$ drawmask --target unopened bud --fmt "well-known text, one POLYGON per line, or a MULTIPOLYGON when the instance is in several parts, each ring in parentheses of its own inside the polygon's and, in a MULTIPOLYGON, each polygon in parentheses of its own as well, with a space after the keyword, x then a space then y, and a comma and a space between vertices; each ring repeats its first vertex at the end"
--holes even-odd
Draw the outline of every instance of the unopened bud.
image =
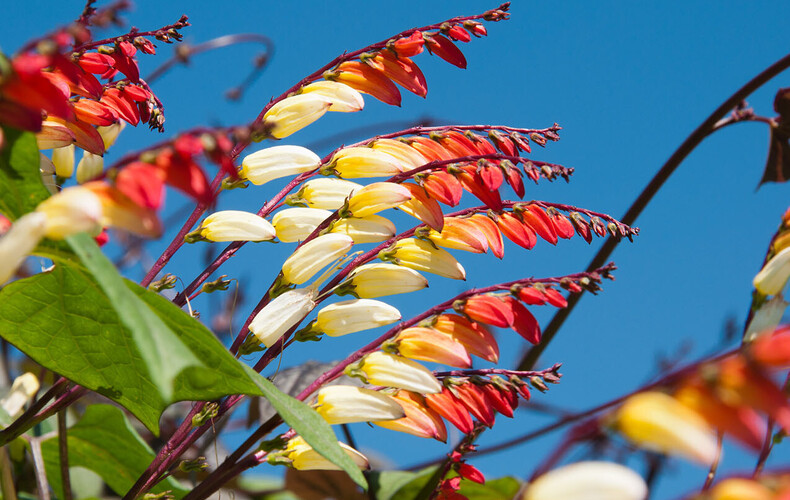
POLYGON ((164 290, 174 288, 178 278, 174 275, 168 273, 160 279, 153 282, 149 284, 148 289, 154 292, 158 293, 164 290))
POLYGON ((226 280, 227 275, 222 275, 217 280, 209 282, 204 283, 201 288, 202 292, 207 293, 211 293, 220 290, 227 290, 232 280, 226 280))
POLYGON ((219 406, 217 403, 212 402, 206 404, 198 413, 193 416, 191 422, 193 427, 197 427, 201 426, 211 419, 215 418, 218 414, 219 406))
POLYGON ((200 456, 194 459, 186 460, 181 461, 178 467, 180 471, 188 473, 200 471, 208 467, 208 464, 205 457, 200 456))

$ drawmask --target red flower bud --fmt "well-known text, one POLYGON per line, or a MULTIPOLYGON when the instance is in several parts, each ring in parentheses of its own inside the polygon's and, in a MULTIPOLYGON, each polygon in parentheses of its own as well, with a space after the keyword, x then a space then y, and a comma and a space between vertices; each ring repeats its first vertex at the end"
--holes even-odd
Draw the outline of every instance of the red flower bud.
POLYGON ((467 65, 466 59, 461 51, 447 38, 440 34, 435 34, 433 35, 425 35, 426 46, 429 52, 438 56, 448 62, 460 68, 465 69, 467 65))
POLYGON ((523 248, 529 249, 533 248, 536 243, 536 236, 534 231, 511 213, 505 212, 498 215, 497 226, 506 237, 523 248))
POLYGON ((391 48, 401 57, 410 57, 418 54, 423 51, 424 41, 422 33, 420 31, 416 31, 408 37, 401 38, 392 43, 391 48))
POLYGON ((509 304, 497 296, 484 294, 470 297, 466 301, 461 307, 461 311, 473 320, 499 327, 508 327, 512 325, 514 320, 513 311, 509 304))
POLYGON ((474 427, 471 417, 461 402, 445 387, 440 394, 425 394, 425 400, 429 408, 430 408, 446 419, 465 434, 470 433, 474 427))
POLYGON ((483 474, 475 467, 467 463, 461 463, 458 467, 458 472, 460 476, 464 478, 480 484, 485 484, 485 478, 483 474))

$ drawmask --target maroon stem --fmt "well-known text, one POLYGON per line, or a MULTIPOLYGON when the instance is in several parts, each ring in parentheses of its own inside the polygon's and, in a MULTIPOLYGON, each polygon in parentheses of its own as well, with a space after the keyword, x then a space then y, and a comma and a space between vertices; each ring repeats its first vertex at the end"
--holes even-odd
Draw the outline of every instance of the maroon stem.
POLYGON ((133 28, 129 33, 116 37, 104 39, 96 41, 87 42, 78 46, 73 49, 74 53, 92 49, 104 45, 109 45, 117 43, 121 41, 129 41, 139 36, 146 37, 155 37, 158 35, 167 35, 169 30, 179 30, 189 25, 187 16, 183 14, 177 22, 152 31, 140 32, 133 28))
POLYGON ((457 370, 434 372, 435 376, 440 378, 445 377, 457 377, 480 376, 500 375, 509 376, 515 376, 521 378, 536 376, 542 377, 542 376, 556 372, 561 367, 562 363, 557 363, 551 367, 543 370, 533 371, 517 371, 505 369, 481 369, 457 370))
POLYGON ((0 432, 0 447, 11 441, 42 420, 39 416, 42 409, 53 399, 60 396, 67 391, 68 380, 60 376, 52 386, 21 415, 7 427, 0 432))

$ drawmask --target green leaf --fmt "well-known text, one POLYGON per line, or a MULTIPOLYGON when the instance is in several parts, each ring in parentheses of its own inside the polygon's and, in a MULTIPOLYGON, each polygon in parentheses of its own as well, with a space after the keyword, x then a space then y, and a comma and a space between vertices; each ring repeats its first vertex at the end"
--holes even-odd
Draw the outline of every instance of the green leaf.
POLYGON ((404 486, 416 478, 419 474, 415 472, 401 471, 372 471, 368 476, 372 497, 378 500, 391 500, 394 495, 404 486))
POLYGON ((412 500, 418 497, 419 494, 429 481, 437 470, 436 465, 422 470, 416 473, 412 480, 408 482, 397 490, 390 498, 393 500, 412 500))
POLYGON ((325 458, 341 468, 350 476, 352 480, 364 489, 367 489, 367 483, 362 473, 358 467, 338 444, 337 438, 331 427, 318 413, 305 403, 285 394, 278 389, 268 380, 247 366, 248 372, 251 378, 258 386, 263 394, 287 424, 291 426, 316 451, 325 458))
MULTIPOLYGON (((115 493, 121 496, 127 492, 155 457, 154 453, 136 432, 121 410, 111 405, 89 405, 80 421, 68 430, 67 435, 69 467, 83 467, 97 473, 115 493)), ((57 436, 42 442, 42 451, 48 481, 58 498, 64 498, 61 479, 57 436)), ((172 478, 167 478, 152 489, 155 494, 170 489, 177 498, 181 498, 189 491, 172 478)))
POLYGON ((521 486, 521 482, 517 479, 513 477, 504 477, 499 479, 486 480, 485 484, 480 484, 467 480, 462 480, 459 493, 465 496, 470 500, 509 500, 515 497, 521 486))
POLYGON ((29 132, 24 132, 11 128, 3 127, 2 132, 4 139, 4 145, 0 153, 0 211, 10 219, 14 220, 26 213, 31 211, 42 201, 50 196, 49 191, 43 185, 39 168, 40 156, 35 135, 29 132))

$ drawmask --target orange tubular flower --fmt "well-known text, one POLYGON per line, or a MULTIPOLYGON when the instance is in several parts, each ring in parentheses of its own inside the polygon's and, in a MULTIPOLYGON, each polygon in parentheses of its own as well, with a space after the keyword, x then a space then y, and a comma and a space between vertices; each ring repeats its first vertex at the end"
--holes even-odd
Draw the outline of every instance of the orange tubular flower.
POLYGON ((444 224, 444 218, 442 210, 437 201, 431 198, 423 187, 410 183, 403 183, 402 186, 408 189, 411 194, 412 198, 398 207, 399 209, 423 222, 436 231, 441 231, 444 224))
POLYGON ((420 183, 431 197, 448 206, 456 206, 460 202, 463 192, 463 188, 460 182, 452 175, 444 171, 434 171, 421 179, 420 183))
POLYGON ((572 238, 575 232, 572 224, 568 218, 557 210, 550 207, 547 211, 547 215, 548 215, 554 228, 554 230, 558 237, 566 239, 572 238))
POLYGON ((476 323, 474 323, 461 316, 453 314, 442 314, 437 316, 432 326, 435 329, 449 335, 456 341, 462 344, 466 349, 468 353, 494 363, 498 362, 499 354, 498 344, 492 334, 484 327, 476 323))
POLYGON ((431 161, 436 161, 451 160, 456 157, 453 153, 447 150, 443 147, 435 140, 429 137, 421 136, 414 136, 409 139, 409 144, 422 155, 431 161))
POLYGON ((399 91, 393 82, 382 72, 364 63, 357 61, 347 61, 340 64, 335 70, 324 73, 324 78, 328 80, 343 83, 363 93, 366 93, 383 102, 391 105, 400 106, 401 100, 401 96, 399 91))
POLYGON ((534 230, 539 236, 553 245, 557 243, 558 239, 552 223, 547 214, 539 207, 533 204, 525 208, 520 214, 525 224, 534 230))
POLYGON ((380 52, 373 58, 365 60, 367 63, 383 73, 407 90, 421 97, 425 97, 427 93, 427 85, 426 80, 422 72, 419 68, 412 60, 407 57, 399 57, 385 50, 380 52))
POLYGON ((444 364, 450 366, 464 368, 471 368, 471 359, 463 344, 453 339, 453 337, 435 329, 422 327, 412 327, 401 331, 392 342, 402 356, 413 359, 444 364))
MULTIPOLYGON (((472 194, 482 201, 486 206, 496 211, 500 211, 503 207, 501 197, 499 191, 495 189, 490 189, 486 181, 480 172, 478 172, 476 166, 468 166, 460 169, 456 176, 465 190, 472 194)), ((502 171, 497 170, 500 175, 502 171)), ((492 182, 489 178, 489 183, 492 182)))
POLYGON ((463 404, 450 390, 445 387, 441 393, 425 395, 425 399, 427 406, 446 419, 463 433, 468 434, 473 430, 474 425, 470 415, 463 404))
POLYGON ((405 417, 395 420, 372 422, 376 425, 392 430, 406 433, 425 438, 432 438, 442 442, 446 442, 447 436, 446 426, 438 413, 427 406, 424 398, 420 395, 410 391, 400 390, 392 397, 400 404, 405 413, 405 417))
POLYGON ((786 432, 790 431, 790 405, 787 400, 787 395, 765 374, 755 367, 748 364, 742 356, 737 356, 718 362, 718 376, 714 392, 724 402, 738 406, 750 407, 770 415, 786 432))
POLYGON ((424 165, 429 162, 422 155, 409 145, 399 140, 387 139, 378 139, 369 146, 373 149, 387 154, 395 158, 401 162, 403 171, 407 171, 424 165))
POLYGON ((459 385, 453 386, 458 398, 468 411, 473 416, 479 421, 490 428, 494 425, 495 419, 495 415, 488 403, 483 391, 477 386, 470 382, 459 385))
POLYGON ((502 259, 504 255, 504 247, 502 235, 495 222, 489 217, 483 214, 473 214, 468 220, 475 224, 478 229, 485 235, 489 249, 498 258, 502 259))
POLYGON ((440 34, 435 34, 431 35, 424 35, 426 46, 429 52, 438 56, 448 62, 462 69, 466 69, 467 62, 462 52, 447 38, 440 34))
POLYGON ((513 314, 513 320, 512 329, 529 342, 536 345, 541 339, 541 332, 540 327, 536 319, 527 309, 527 308, 513 297, 506 297, 505 300, 509 305, 513 314))
POLYGON ((501 232, 510 240, 520 246, 529 250, 533 248, 537 240, 535 232, 529 227, 524 224, 519 218, 512 214, 507 212, 498 214, 497 225, 501 232))
POLYGON ((486 236, 479 230, 475 224, 468 219, 458 218, 445 218, 444 222, 444 226, 441 232, 433 230, 428 234, 428 238, 439 247, 450 248, 476 253, 485 253, 488 249, 488 242, 486 236))
MULTIPOLYGON (((453 130, 451 130, 443 134, 440 140, 442 146, 453 153, 456 157, 462 157, 480 154, 476 145, 470 137, 463 133, 453 130)), ((481 140, 471 132, 466 132, 471 136, 475 137, 476 139, 481 140)))
POLYGON ((473 320, 490 325, 504 328, 513 325, 514 319, 513 309, 510 304, 501 298, 494 295, 487 295, 483 294, 470 297, 461 305, 459 306, 459 310, 473 320))

